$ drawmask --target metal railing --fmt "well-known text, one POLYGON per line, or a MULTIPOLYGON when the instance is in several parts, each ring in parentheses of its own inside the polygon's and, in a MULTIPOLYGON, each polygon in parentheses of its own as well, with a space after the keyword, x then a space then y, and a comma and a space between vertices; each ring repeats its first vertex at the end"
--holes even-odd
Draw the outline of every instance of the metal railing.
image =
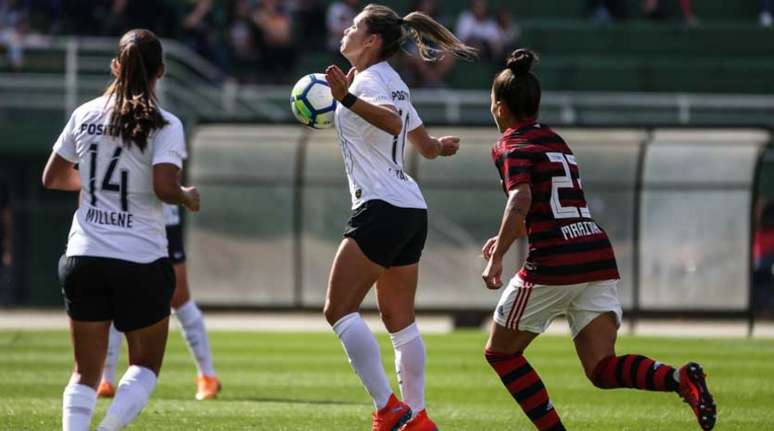
MULTIPOLYGON (((625 309, 642 315, 737 317, 749 316, 752 310, 751 250, 756 186, 761 157, 772 136, 770 130, 734 128, 563 127, 558 130, 571 145, 583 172, 583 185, 593 217, 606 230, 614 246, 621 276, 619 296, 625 309)), ((311 131, 295 126, 221 123, 198 126, 190 147, 196 155, 189 167, 189 178, 209 201, 199 213, 188 215, 186 240, 191 282, 201 302, 210 306, 281 309, 318 308, 323 304, 327 277, 350 205, 338 141, 333 130, 311 131)), ((436 134, 460 136, 464 142, 458 154, 443 160, 426 161, 409 148, 406 158, 407 173, 418 179, 429 207, 429 233, 423 257, 417 304, 424 311, 481 312, 487 316, 498 295, 482 288, 480 246, 497 228, 505 201, 489 153, 499 133, 492 127, 432 127, 436 134)), ((506 260, 506 273, 513 274, 525 255, 516 247, 506 260)), ((365 304, 374 306, 374 298, 368 297, 365 304)))
MULTIPOLYGON (((546 122, 564 125, 709 125, 769 125, 774 123, 774 96, 716 94, 544 92, 541 115, 546 122)), ((282 122, 293 121, 288 104, 289 87, 242 84, 224 76, 220 70, 177 41, 167 39, 165 43, 167 70, 166 78, 160 82, 160 97, 166 108, 192 120, 282 122)), ((53 67, 53 73, 0 73, 0 108, 62 110, 66 117, 80 103, 92 97, 105 87, 109 79, 109 62, 115 51, 116 39, 74 37, 42 39, 38 37, 25 43, 26 56, 54 63, 61 57, 62 67, 53 67)), ((428 123, 481 125, 490 123, 488 90, 415 89, 411 98, 428 123)))

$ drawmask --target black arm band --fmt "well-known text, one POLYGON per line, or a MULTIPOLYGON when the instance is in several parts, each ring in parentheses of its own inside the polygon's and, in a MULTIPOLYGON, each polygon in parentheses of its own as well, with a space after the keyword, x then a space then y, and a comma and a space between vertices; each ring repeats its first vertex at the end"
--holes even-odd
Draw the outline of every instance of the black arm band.
POLYGON ((347 93, 347 95, 342 99, 340 103, 345 107, 349 109, 358 101, 357 97, 351 93, 347 93))

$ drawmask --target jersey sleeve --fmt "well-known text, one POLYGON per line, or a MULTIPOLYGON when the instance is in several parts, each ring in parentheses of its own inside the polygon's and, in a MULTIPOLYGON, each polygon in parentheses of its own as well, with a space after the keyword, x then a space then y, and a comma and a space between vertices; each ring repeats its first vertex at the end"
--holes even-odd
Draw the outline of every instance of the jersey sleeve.
POLYGON ((407 119, 406 129, 409 133, 424 124, 418 113, 412 104, 409 104, 409 116, 407 119))
POLYGON ((389 105, 394 106, 394 103, 387 89, 382 83, 378 76, 374 74, 368 73, 360 78, 353 89, 353 94, 364 101, 376 105, 389 105))
POLYGON ((531 173, 534 163, 534 159, 531 153, 517 148, 503 153, 502 176, 505 188, 510 191, 522 184, 531 184, 531 173))
POLYGON ((154 141, 153 157, 152 164, 155 165, 167 163, 172 164, 182 169, 183 162, 187 157, 187 152, 185 142, 185 137, 183 127, 181 122, 175 118, 167 125, 158 131, 154 141))
POLYGON ((75 131, 76 125, 75 114, 73 114, 68 121, 53 147, 54 152, 69 162, 74 163, 78 163, 78 157, 75 142, 75 131))

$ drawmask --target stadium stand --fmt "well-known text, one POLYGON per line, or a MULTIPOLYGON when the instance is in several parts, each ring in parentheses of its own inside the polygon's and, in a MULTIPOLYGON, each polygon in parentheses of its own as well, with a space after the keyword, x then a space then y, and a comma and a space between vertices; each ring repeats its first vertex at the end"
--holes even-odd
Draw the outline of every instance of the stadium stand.
MULTIPOLYGON (((746 93, 768 92, 767 77, 774 73, 774 59, 769 55, 774 48, 774 40, 769 29, 757 25, 757 2, 732 2, 717 0, 697 2, 695 13, 701 20, 698 26, 688 27, 677 21, 651 21, 642 16, 637 2, 630 2, 631 19, 604 25, 594 25, 587 17, 583 1, 539 0, 508 2, 492 0, 490 4, 490 11, 503 7, 511 13, 521 30, 519 44, 530 47, 542 55, 544 59, 538 69, 545 87, 557 91, 612 91, 746 93)), ((497 64, 459 64, 447 82, 452 88, 481 88, 488 84, 497 64)), ((323 50, 305 51, 304 31, 295 31, 295 44, 300 52, 295 69, 299 71, 320 70, 336 58, 323 50)), ((50 73, 63 70, 61 53, 40 50, 25 56, 24 71, 50 73)), ((231 17, 227 10, 212 11, 212 21, 223 27, 214 29, 213 40, 225 46, 231 17)), ((249 74, 251 81, 261 81, 260 64, 257 60, 226 68, 236 76, 249 74)), ((453 23, 467 5, 467 0, 443 1, 440 12, 453 23)), ((188 2, 169 1, 170 13, 178 18, 184 16, 188 2)), ((40 10, 32 14, 39 29, 49 28, 53 25, 40 10)), ((61 27, 65 31, 79 33, 74 19, 65 15, 61 27)), ((186 40, 185 32, 178 26, 168 31, 168 36, 186 40)), ((407 9, 408 1, 385 1, 403 11, 407 9)), ((3 60, 0 64, 0 71, 10 69, 10 64, 3 60)), ((220 59, 210 58, 217 64, 224 64, 220 59)))

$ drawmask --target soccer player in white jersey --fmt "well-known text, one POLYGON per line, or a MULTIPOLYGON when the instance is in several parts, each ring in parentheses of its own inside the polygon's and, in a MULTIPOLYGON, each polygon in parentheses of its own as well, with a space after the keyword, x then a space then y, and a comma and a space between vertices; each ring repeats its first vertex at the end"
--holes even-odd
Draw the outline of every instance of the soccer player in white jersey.
POLYGON ((374 401, 373 431, 409 430, 414 431, 435 431, 436 427, 425 411, 424 388, 425 349, 414 318, 414 302, 418 276, 418 265, 427 233, 427 206, 416 182, 405 172, 403 157, 407 138, 427 159, 456 154, 460 138, 450 136, 435 138, 428 134, 411 102, 409 90, 398 74, 387 62, 410 37, 418 46, 421 57, 427 61, 447 53, 470 60, 476 56, 475 50, 463 44, 441 25, 425 14, 414 12, 402 18, 385 6, 369 5, 358 14, 342 38, 340 50, 353 67, 346 76, 337 66, 330 66, 325 72, 333 95, 340 103, 336 112, 336 124, 352 197, 352 214, 331 269, 324 314, 342 343, 352 366, 374 401), (394 396, 385 374, 377 342, 358 312, 362 300, 375 283, 377 292, 377 300, 383 323, 390 333, 395 353, 395 363, 403 402, 394 396), (425 42, 431 40, 440 50, 431 50, 425 42))
MULTIPOLYGON (((214 369, 212 355, 202 313, 192 299, 187 281, 186 258, 183 244, 181 219, 178 205, 163 204, 166 226, 166 232, 169 258, 173 265, 176 277, 176 286, 171 302, 172 309, 179 323, 187 345, 197 365, 197 390, 195 396, 197 400, 214 399, 222 387, 214 369)), ((99 397, 111 398, 115 395, 114 378, 121 345, 121 333, 116 329, 115 325, 111 325, 107 354, 101 382, 97 392, 99 397)))
POLYGON ((155 94, 156 83, 164 71, 162 47, 158 38, 148 30, 131 30, 121 38, 111 69, 115 78, 103 96, 81 106, 75 110, 55 144, 43 174, 43 185, 50 189, 81 192, 80 205, 74 216, 66 252, 59 262, 59 276, 67 310, 74 353, 74 371, 63 395, 63 431, 84 431, 89 429, 97 397, 96 391, 105 359, 111 322, 126 335, 129 351, 129 367, 119 383, 114 399, 97 431, 121 430, 134 419, 145 406, 156 384, 166 345, 171 298, 175 285, 175 274, 168 258, 162 202, 181 205, 193 211, 199 210, 199 194, 195 188, 180 186, 180 171, 186 152, 182 124, 175 116, 159 108, 155 94))

